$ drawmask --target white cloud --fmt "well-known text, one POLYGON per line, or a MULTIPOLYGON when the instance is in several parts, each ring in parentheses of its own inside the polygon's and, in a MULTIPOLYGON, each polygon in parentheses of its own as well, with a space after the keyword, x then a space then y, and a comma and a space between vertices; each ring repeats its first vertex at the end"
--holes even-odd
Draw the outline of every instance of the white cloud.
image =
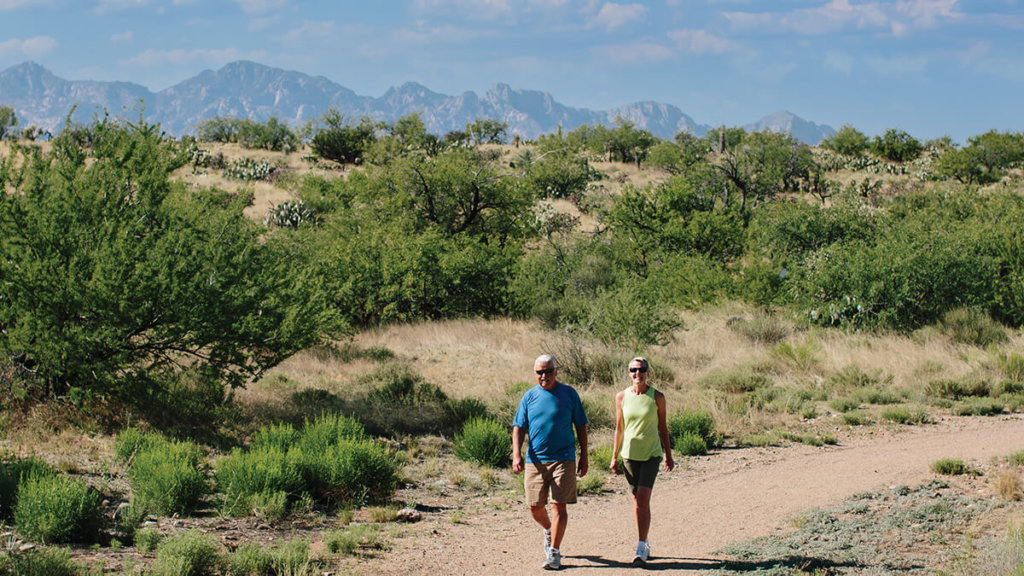
POLYGON ((930 62, 926 56, 920 56, 896 57, 887 58, 881 57, 869 58, 867 61, 868 66, 874 71, 882 75, 895 76, 916 75, 924 72, 930 62))
POLYGON ((232 0, 237 3, 246 14, 260 14, 281 8, 287 5, 287 0, 232 0))
POLYGON ((300 27, 290 30, 283 35, 283 39, 291 42, 317 40, 334 37, 337 34, 335 22, 331 21, 310 21, 306 20, 300 27))
POLYGON ((660 44, 649 42, 640 41, 632 43, 598 47, 595 51, 602 60, 619 65, 647 65, 662 62, 673 58, 676 54, 668 47, 660 44))
POLYGON ((644 20, 647 13, 647 8, 641 4, 636 4, 622 5, 609 2, 604 4, 592 21, 592 25, 612 31, 632 23, 644 20))
POLYGON ((134 39, 134 35, 132 31, 127 31, 122 33, 113 34, 110 39, 112 43, 117 44, 130 42, 134 39))
POLYGON ((149 0, 99 0, 94 10, 96 13, 103 14, 113 11, 137 7, 142 7, 149 4, 149 0))
POLYGON ((0 0, 0 11, 8 11, 26 7, 48 7, 53 5, 53 0, 0 0))
POLYGON ((133 57, 119 62, 126 65, 146 67, 168 65, 189 65, 198 63, 209 66, 217 66, 238 60, 260 60, 265 56, 265 52, 261 51, 243 52, 233 48, 219 50, 185 50, 181 49, 171 50, 148 50, 133 57))
POLYGON ((832 0, 823 6, 812 8, 792 10, 788 12, 727 12, 723 14, 737 29, 760 30, 771 33, 793 33, 805 35, 825 35, 852 28, 860 30, 887 30, 894 35, 902 35, 911 30, 934 27, 943 22, 961 18, 962 14, 956 10, 958 0, 903 0, 895 2, 869 2, 854 4, 849 0, 832 0))
POLYGON ((47 36, 38 36, 23 40, 19 39, 11 39, 0 43, 0 55, 13 55, 17 57, 21 57, 38 58, 51 52, 57 47, 58 43, 54 38, 47 36))
POLYGON ((682 29, 670 31, 667 35, 681 51, 698 54, 720 54, 734 50, 736 46, 732 41, 712 34, 705 30, 682 29))
POLYGON ((413 44, 424 44, 445 43, 449 44, 462 43, 489 35, 478 29, 461 28, 450 25, 432 27, 426 26, 421 21, 421 27, 414 29, 403 28, 393 31, 390 36, 394 42, 413 44))

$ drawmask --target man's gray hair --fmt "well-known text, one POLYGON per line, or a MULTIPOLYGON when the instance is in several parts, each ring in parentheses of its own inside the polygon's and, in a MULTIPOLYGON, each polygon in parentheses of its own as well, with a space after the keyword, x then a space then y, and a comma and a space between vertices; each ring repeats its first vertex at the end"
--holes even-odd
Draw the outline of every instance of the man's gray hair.
POLYGON ((550 363, 553 369, 557 369, 557 364, 555 358, 550 354, 541 354, 535 361, 535 365, 542 363, 550 363))

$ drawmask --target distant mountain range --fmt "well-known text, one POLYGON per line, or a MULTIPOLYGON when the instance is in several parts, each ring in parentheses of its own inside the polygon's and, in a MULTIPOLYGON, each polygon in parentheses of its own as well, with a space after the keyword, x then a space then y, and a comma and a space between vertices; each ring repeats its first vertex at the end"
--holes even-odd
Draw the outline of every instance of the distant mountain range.
MULTIPOLYGON (((215 116, 250 118, 262 122, 273 116, 294 126, 313 119, 333 107, 352 120, 366 116, 389 122, 418 111, 428 131, 440 135, 463 128, 478 118, 496 119, 508 123, 510 133, 529 138, 561 129, 568 131, 584 124, 613 126, 618 118, 623 118, 661 138, 670 138, 683 130, 702 137, 713 127, 698 123, 675 106, 654 102, 639 102, 601 111, 570 107, 555 101, 549 93, 515 89, 506 84, 497 84, 481 96, 471 91, 455 96, 440 94, 412 81, 391 89, 379 98, 363 96, 322 76, 313 76, 245 61, 235 61, 215 71, 208 70, 157 93, 131 82, 70 81, 58 77, 38 64, 29 61, 0 72, 0 104, 14 107, 21 126, 35 125, 56 132, 74 106, 74 121, 87 122, 105 110, 116 116, 138 118, 140 104, 144 108, 146 121, 159 122, 164 130, 177 137, 194 131, 199 122, 215 116)), ((833 128, 805 120, 782 110, 742 127, 750 131, 790 132, 798 140, 814 145, 835 132, 833 128)))

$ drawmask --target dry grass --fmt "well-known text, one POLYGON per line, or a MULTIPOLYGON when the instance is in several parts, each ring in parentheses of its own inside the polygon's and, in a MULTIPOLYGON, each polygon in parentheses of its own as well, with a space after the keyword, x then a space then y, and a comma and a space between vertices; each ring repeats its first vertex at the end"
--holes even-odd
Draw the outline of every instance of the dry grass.
POLYGON ((1022 481, 1020 474, 1016 469, 1009 469, 1005 468, 1000 470, 993 480, 994 488, 1003 500, 1008 501, 1018 501, 1024 498, 1024 481, 1022 481))

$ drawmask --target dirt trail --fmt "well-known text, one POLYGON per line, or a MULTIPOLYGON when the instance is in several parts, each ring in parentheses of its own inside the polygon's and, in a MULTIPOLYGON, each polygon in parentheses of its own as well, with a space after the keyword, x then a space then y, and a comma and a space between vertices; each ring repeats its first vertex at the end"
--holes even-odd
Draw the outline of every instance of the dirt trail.
MULTIPOLYGON (((980 463, 1024 449, 1024 417, 1017 415, 1000 418, 948 419, 935 424, 891 430, 880 428, 830 447, 789 446, 784 448, 731 450, 691 460, 685 468, 659 476, 653 497, 654 517, 650 537, 655 558, 647 569, 699 574, 721 566, 714 552, 727 545, 770 534, 786 525, 787 519, 806 509, 832 505, 851 495, 902 484, 914 486, 931 478, 930 463, 940 458, 950 457, 980 463)), ((469 518, 466 525, 444 521, 424 522, 410 536, 397 539, 394 550, 357 568, 370 574, 523 574, 543 572, 540 532, 523 506, 469 518)), ((616 493, 600 497, 585 497, 570 509, 570 524, 562 546, 564 568, 574 575, 636 573, 628 564, 636 539, 631 505, 621 477, 610 477, 607 487, 616 493)))

